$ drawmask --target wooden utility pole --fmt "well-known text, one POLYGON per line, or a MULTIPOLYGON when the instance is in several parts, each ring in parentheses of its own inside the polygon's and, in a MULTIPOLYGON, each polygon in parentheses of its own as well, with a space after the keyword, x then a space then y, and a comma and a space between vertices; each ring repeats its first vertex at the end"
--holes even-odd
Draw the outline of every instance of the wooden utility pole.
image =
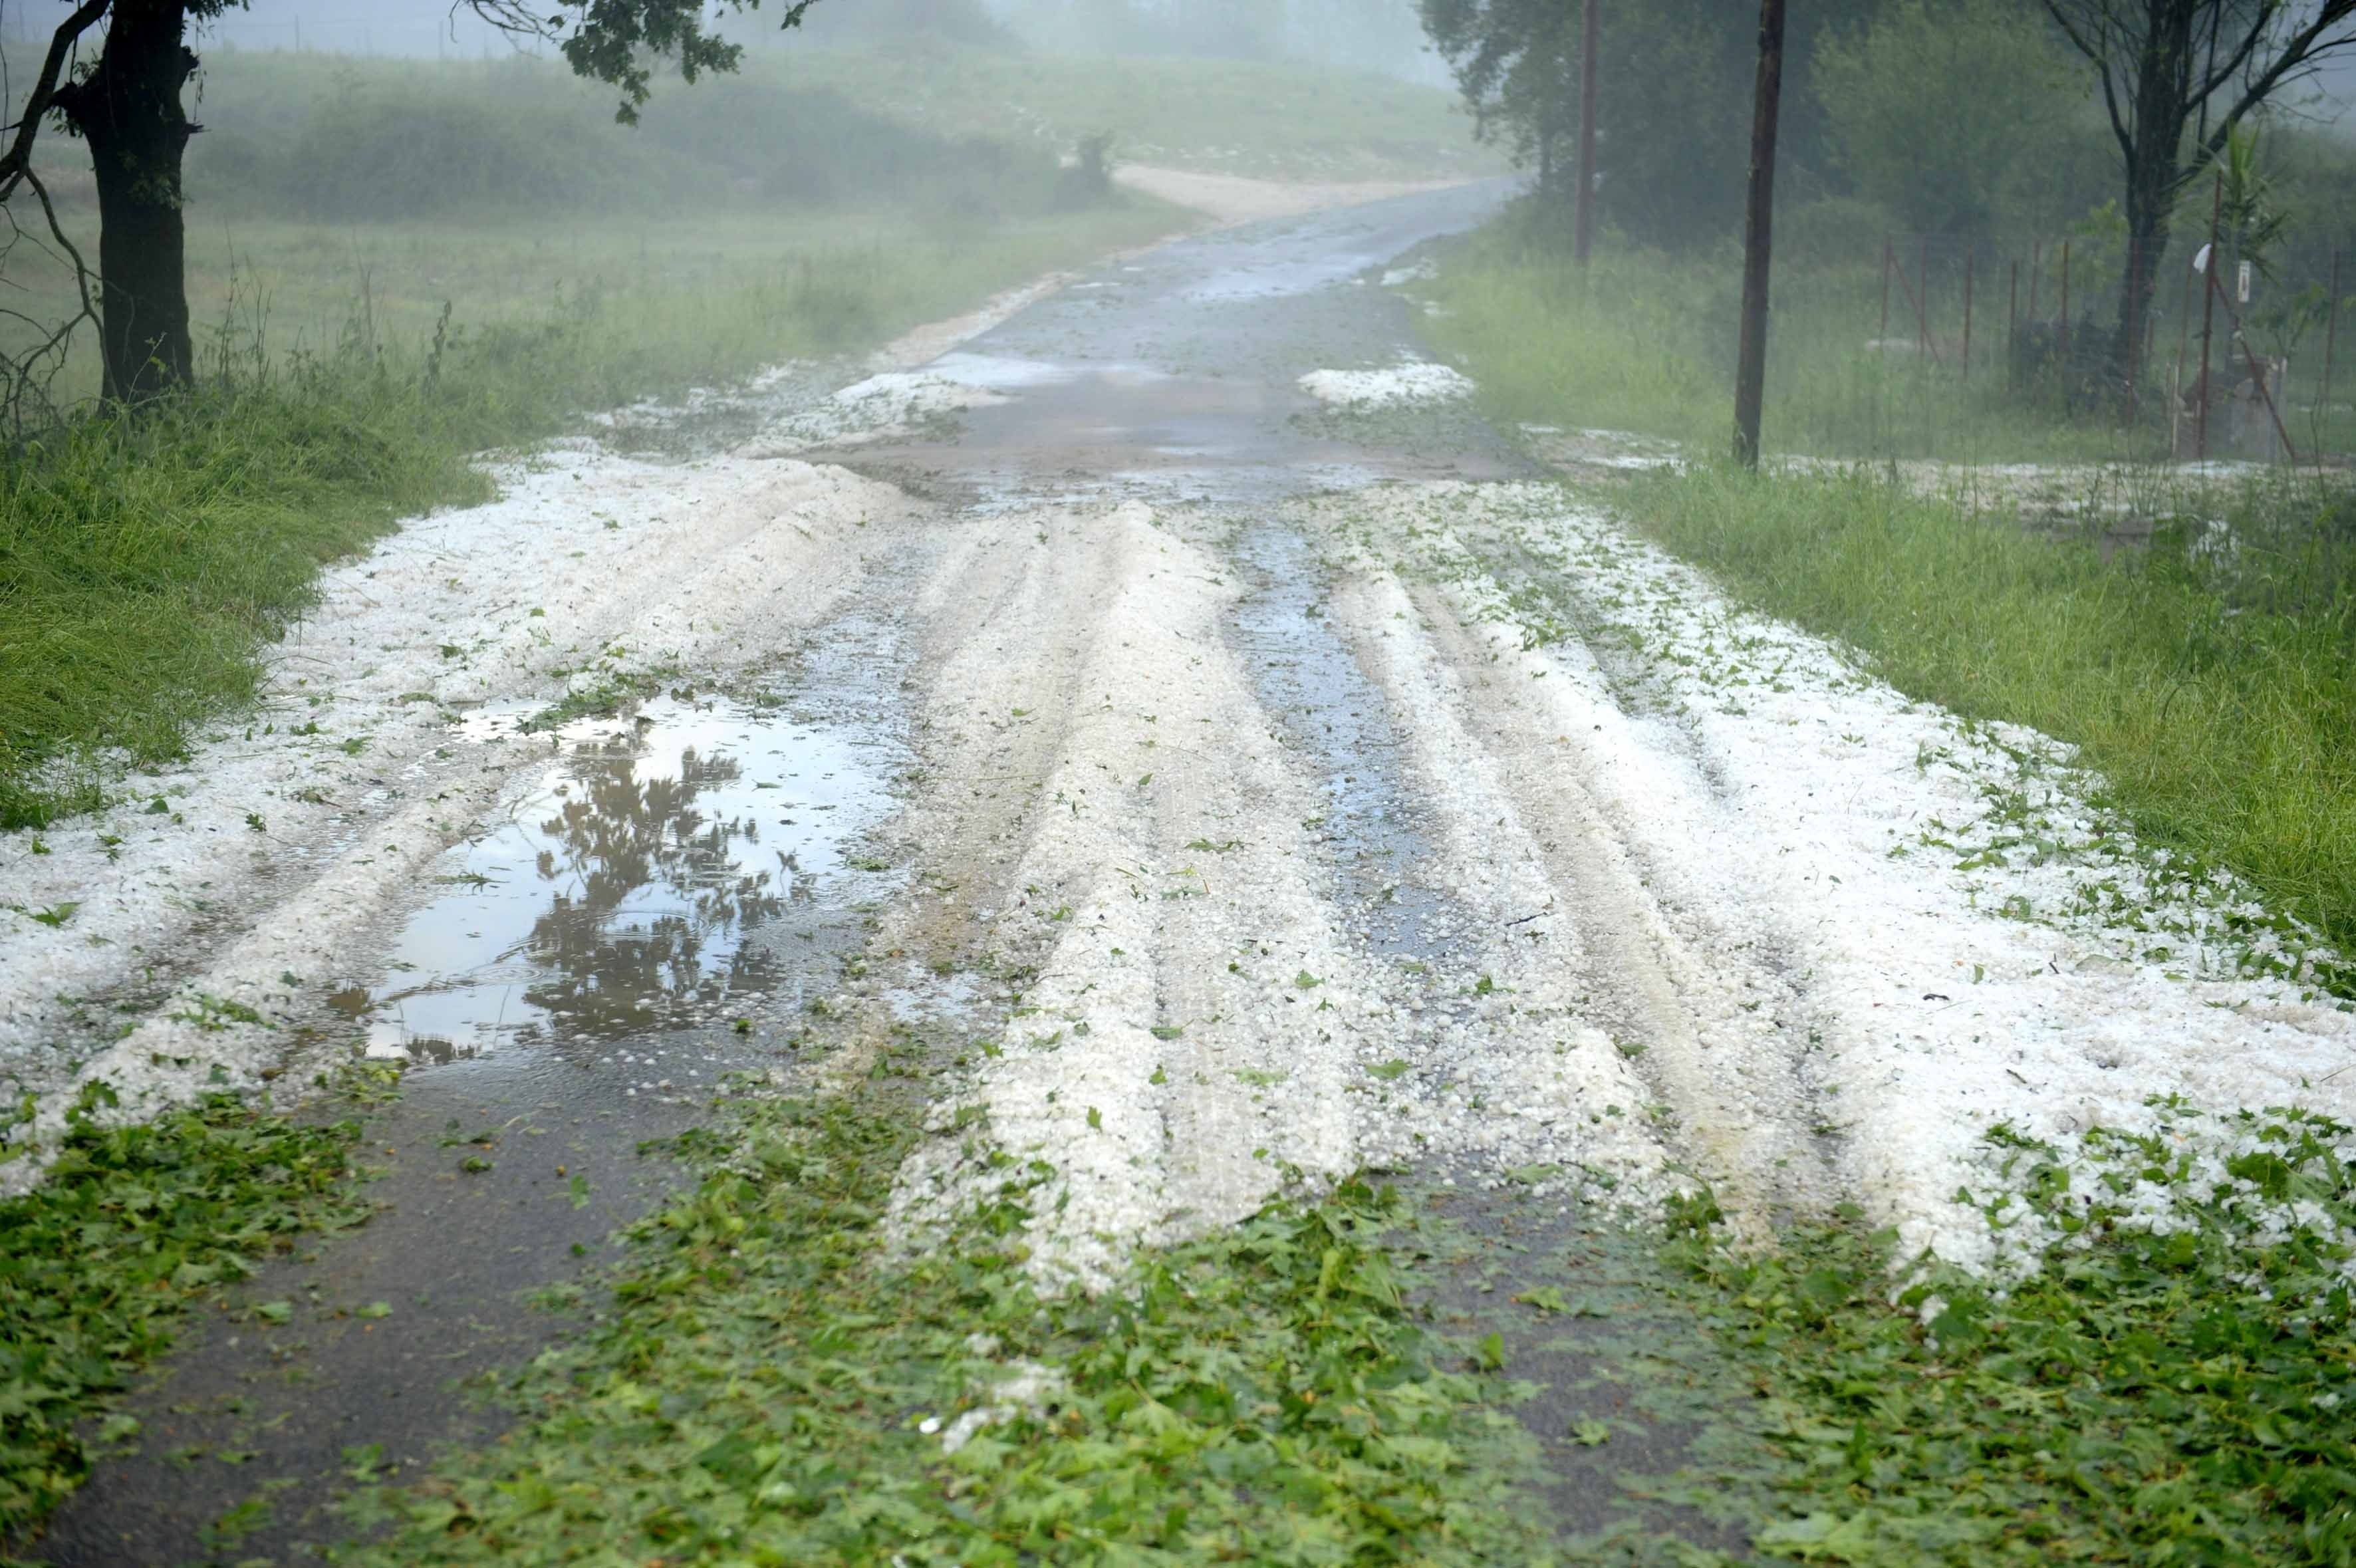
POLYGON ((1581 268, 1587 264, 1590 251, 1595 186, 1596 103, 1600 34, 1599 0, 1585 0, 1581 67, 1578 160, 1578 188, 1575 209, 1575 258, 1581 268))
POLYGON ((1772 227, 1772 205, 1783 48, 1785 0, 1761 0, 1752 141, 1744 231, 1744 270, 1736 395, 1736 457, 1753 469, 1758 465, 1768 322, 1772 227))

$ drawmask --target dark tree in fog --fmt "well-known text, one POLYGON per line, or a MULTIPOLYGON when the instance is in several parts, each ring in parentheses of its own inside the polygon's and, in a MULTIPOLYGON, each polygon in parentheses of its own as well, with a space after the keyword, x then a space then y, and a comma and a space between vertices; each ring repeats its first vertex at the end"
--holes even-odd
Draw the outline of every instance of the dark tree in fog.
MULTIPOLYGON (((82 258, 63 231, 31 161, 38 132, 52 119, 90 145, 101 220, 95 299, 84 285, 82 317, 61 328, 54 347, 83 318, 97 317, 103 355, 103 395, 112 402, 138 403, 187 384, 194 371, 185 275, 184 157, 188 140, 202 128, 187 117, 181 95, 200 62, 189 44, 190 29, 243 0, 81 0, 53 33, 36 82, 0 156, 0 205, 30 193, 55 239, 87 278, 82 258)), ((715 35, 704 0, 460 0, 467 8, 511 33, 553 40, 577 74, 621 89, 620 118, 631 122, 648 95, 656 61, 672 61, 686 80, 735 67, 742 48, 715 35)), ((772 0, 785 27, 798 24, 815 0, 772 0)), ((730 11, 758 11, 763 0, 723 0, 730 11)))
MULTIPOLYGON (((1600 206, 1610 222, 1640 241, 1674 245, 1708 244, 1732 236, 1740 221, 1746 177, 1758 0, 1613 0, 1605 6, 1598 76, 1600 206)), ((1568 173, 1580 110, 1582 5, 1578 0, 1418 0, 1432 47, 1449 65, 1484 138, 1504 146, 1521 165, 1562 177, 1549 183, 1561 195, 1576 188, 1568 173)), ((1811 94, 1798 91, 1786 101, 1782 157, 1804 196, 1832 184, 1830 125, 1811 94)), ((1792 16, 1787 53, 1795 61, 1811 59, 1819 37, 1869 19, 1882 0, 1806 0, 1792 16)))
POLYGON ((1538 168, 1542 198, 1555 194, 1557 151, 1578 124, 1580 14, 1568 0, 1419 0, 1426 30, 1439 54, 1450 63, 1482 139, 1502 143, 1517 164, 1538 168))
POLYGON ((2356 45, 2356 0, 2044 0, 2045 6, 2072 45, 2094 65, 2125 175, 2125 210, 2139 263, 2124 291, 2112 354, 2114 369, 2124 377, 2150 310, 2155 280, 2170 239, 2170 215, 2190 185, 2207 170, 2243 122, 2331 52, 2356 45))

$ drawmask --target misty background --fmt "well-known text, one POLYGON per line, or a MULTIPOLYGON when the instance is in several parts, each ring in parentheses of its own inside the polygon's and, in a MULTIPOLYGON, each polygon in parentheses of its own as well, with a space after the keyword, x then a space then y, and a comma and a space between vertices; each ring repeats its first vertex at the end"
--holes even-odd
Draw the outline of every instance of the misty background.
MULTIPOLYGON (((868 40, 926 25, 967 39, 1055 51, 1303 61, 1439 85, 1448 74, 1429 49, 1413 0, 822 0, 796 38, 785 38, 772 17, 732 18, 727 30, 755 47, 868 40)), ((213 46, 426 59, 483 59, 534 50, 444 0, 275 0, 251 10, 230 12, 207 27, 213 46)), ((43 7, 13 0, 0 5, 0 38, 14 44, 51 25, 43 7)))

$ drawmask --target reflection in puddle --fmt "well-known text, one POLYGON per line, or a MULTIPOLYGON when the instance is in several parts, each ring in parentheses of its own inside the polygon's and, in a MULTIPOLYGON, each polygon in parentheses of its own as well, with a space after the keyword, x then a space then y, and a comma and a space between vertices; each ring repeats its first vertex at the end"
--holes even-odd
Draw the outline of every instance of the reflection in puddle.
POLYGON ((891 806, 874 748, 812 718, 709 699, 691 704, 664 698, 629 720, 588 721, 559 732, 557 757, 498 829, 445 856, 440 878, 451 890, 412 918, 391 951, 391 979, 371 994, 341 997, 367 1009, 370 1054, 444 1061, 560 1036, 604 1038, 716 1019, 725 1003, 747 1005, 797 983, 774 952, 746 937, 818 898, 821 886, 863 875, 845 861, 845 843, 873 826, 891 806))

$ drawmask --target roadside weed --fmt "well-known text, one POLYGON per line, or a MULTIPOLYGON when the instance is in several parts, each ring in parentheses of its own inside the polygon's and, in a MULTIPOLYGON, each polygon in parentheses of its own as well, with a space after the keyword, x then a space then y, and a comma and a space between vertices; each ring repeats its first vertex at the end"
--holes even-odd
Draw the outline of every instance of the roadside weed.
MULTIPOLYGON (((304 1127, 222 1094, 150 1125, 109 1125, 101 1121, 111 1097, 96 1086, 85 1091, 45 1186, 0 1205, 0 1538, 34 1524, 81 1483, 91 1464, 82 1427, 131 1375, 170 1347, 176 1323, 190 1305, 252 1273, 261 1260, 291 1245, 295 1233, 350 1226, 368 1212, 349 1179, 356 1123, 304 1127)), ((119 1423, 98 1430, 108 1442, 128 1430, 119 1423)))
POLYGON ((2024 1273, 2008 1290, 1928 1266, 1893 1294, 1889 1266, 1894 1236, 1856 1224, 1788 1235, 1773 1254, 1743 1253, 1720 1243, 1707 1202, 1685 1209, 1669 1257, 1707 1290, 1704 1309, 1721 1340, 1755 1378, 1759 1433, 1785 1467, 1762 1484, 1762 1503, 1775 1518, 1754 1536, 1757 1549, 1782 1558, 1882 1568, 2025 1563, 2341 1565, 2356 1561, 2356 1432, 2342 1405, 2356 1394, 2351 1274, 2356 1205, 2350 1129, 2295 1110, 2216 1118, 2169 1101, 2148 1133, 2093 1132, 2075 1158, 2000 1128, 1990 1138, 2004 1194, 1979 1199, 2024 1273))
POLYGON ((991 1564, 1044 1561, 1290 1563, 1546 1562, 1542 1543, 1503 1506, 1505 1487, 1525 1466, 1527 1439, 1500 1410, 1506 1389, 1415 1325, 1378 1236, 1396 1200, 1356 1185, 1315 1206, 1280 1206, 1206 1240, 1143 1255, 1124 1284, 1098 1298, 1043 1293, 1026 1265, 1024 1201, 1050 1172, 1006 1160, 1000 1196, 916 1257, 893 1249, 883 1227, 894 1174, 909 1143, 905 1121, 853 1103, 775 1101, 745 1110, 728 1137, 704 1144, 701 1182, 632 1231, 636 1255, 616 1283, 616 1313, 584 1342, 524 1370, 516 1391, 530 1423, 498 1449, 455 1460, 423 1488, 371 1494, 366 1511, 396 1526, 366 1562, 391 1564, 656 1560, 667 1563, 991 1564))

